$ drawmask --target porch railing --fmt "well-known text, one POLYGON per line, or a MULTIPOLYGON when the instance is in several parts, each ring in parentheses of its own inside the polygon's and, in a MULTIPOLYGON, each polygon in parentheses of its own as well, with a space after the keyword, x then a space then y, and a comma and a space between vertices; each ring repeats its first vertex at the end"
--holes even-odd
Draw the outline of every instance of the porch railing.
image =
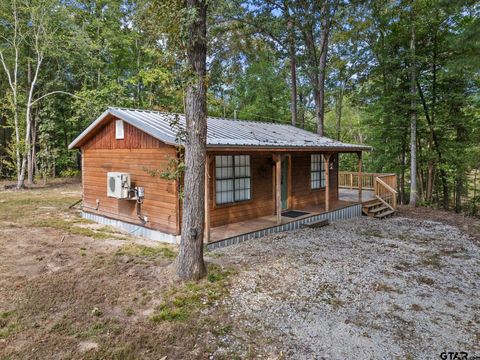
POLYGON ((373 190, 376 198, 377 198, 394 210, 396 209, 397 205, 397 174, 369 173, 362 173, 360 180, 358 172, 349 172, 341 171, 339 174, 339 188, 355 189, 359 189, 359 184, 363 190, 373 190))
POLYGON ((375 186, 374 190, 376 198, 383 202, 386 205, 394 211, 397 207, 397 191, 379 177, 375 177, 375 186))

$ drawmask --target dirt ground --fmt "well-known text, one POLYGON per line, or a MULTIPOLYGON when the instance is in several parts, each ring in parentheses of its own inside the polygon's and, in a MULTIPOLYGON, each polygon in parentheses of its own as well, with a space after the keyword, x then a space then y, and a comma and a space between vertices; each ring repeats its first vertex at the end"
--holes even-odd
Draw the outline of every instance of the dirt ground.
POLYGON ((184 359, 205 358, 215 349, 215 336, 223 332, 229 321, 218 301, 225 296, 229 271, 214 263, 216 259, 209 259, 209 277, 198 284, 179 285, 174 282, 170 266, 176 254, 176 248, 147 240, 130 237, 111 228, 85 221, 79 217, 78 210, 68 208, 80 198, 80 184, 69 184, 55 183, 50 187, 24 191, 7 191, 0 194, 0 359, 163 359, 184 359))
POLYGON ((472 354, 480 355, 480 302, 477 294, 480 287, 478 221, 433 211, 401 210, 401 216, 385 221, 364 218, 337 223, 321 229, 306 229, 274 235, 205 254, 210 276, 200 282, 180 285, 174 281, 171 265, 176 255, 176 248, 139 238, 81 219, 76 208, 68 208, 80 198, 80 184, 59 182, 25 191, 0 191, 0 359, 240 359, 263 358, 278 359, 411 358, 438 358, 440 351, 468 351, 472 354))

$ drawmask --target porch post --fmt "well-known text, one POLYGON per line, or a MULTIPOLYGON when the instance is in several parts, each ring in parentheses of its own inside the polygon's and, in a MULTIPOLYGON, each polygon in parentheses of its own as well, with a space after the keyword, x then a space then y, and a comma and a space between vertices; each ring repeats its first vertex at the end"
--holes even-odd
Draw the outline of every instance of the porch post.
POLYGON ((330 158, 331 154, 325 154, 324 157, 325 178, 325 210, 328 212, 330 209, 330 181, 329 170, 330 158))
POLYGON ((205 211, 205 229, 204 242, 209 243, 210 241, 210 156, 207 154, 205 158, 205 205, 204 203, 205 211))
POLYGON ((276 206, 277 224, 281 224, 282 218, 282 214, 281 216, 282 211, 281 194, 281 155, 277 154, 275 156, 274 154, 276 179, 275 190, 275 200, 276 206))
POLYGON ((362 161, 362 152, 358 152, 357 154, 358 158, 358 201, 361 202, 362 202, 362 194, 363 180, 362 161))

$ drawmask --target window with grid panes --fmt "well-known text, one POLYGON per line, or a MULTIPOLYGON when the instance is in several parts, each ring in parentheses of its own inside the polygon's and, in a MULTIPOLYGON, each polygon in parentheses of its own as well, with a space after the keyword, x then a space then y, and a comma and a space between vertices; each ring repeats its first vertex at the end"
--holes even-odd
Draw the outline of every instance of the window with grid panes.
POLYGON ((250 155, 222 155, 215 157, 216 198, 216 204, 218 205, 249 200, 251 199, 251 183, 250 160, 250 155))
POLYGON ((325 187, 325 165, 323 155, 319 154, 311 154, 311 189, 320 189, 325 187))

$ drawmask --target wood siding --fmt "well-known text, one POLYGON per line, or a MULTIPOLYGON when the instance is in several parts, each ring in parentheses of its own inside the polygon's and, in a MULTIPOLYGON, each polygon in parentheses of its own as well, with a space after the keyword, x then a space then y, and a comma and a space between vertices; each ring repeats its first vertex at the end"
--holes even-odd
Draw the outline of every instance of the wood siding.
POLYGON ((251 183, 252 199, 243 202, 220 205, 215 205, 215 157, 212 155, 213 160, 210 165, 210 208, 211 210, 210 214, 211 226, 214 227, 236 222, 243 221, 264 216, 271 215, 274 213, 272 178, 273 174, 272 154, 261 154, 255 153, 251 155, 251 183))
MULTIPOLYGON (((132 174, 132 185, 145 187, 145 200, 142 206, 142 215, 149 217, 146 227, 176 235, 180 234, 181 208, 176 181, 168 181, 149 175, 148 170, 167 168, 169 158, 177 156, 175 148, 162 142, 124 122, 124 139, 115 140, 115 118, 111 117, 87 138, 82 147, 84 206, 85 211, 136 224, 142 224, 137 214, 135 201, 114 199, 107 197, 107 172, 124 172, 132 174), (96 211, 97 199, 100 205, 96 211)), ((275 187, 273 153, 269 152, 208 151, 212 158, 209 168, 209 203, 211 227, 258 218, 275 214, 275 187), (251 185, 252 199, 243 202, 221 205, 215 204, 215 154, 249 154, 251 158, 251 185)), ((289 209, 300 209, 313 206, 325 206, 325 189, 314 190, 310 189, 310 152, 292 152, 289 187, 289 209)), ((331 201, 338 200, 338 154, 332 154, 333 168, 330 172, 331 201)))
MULTIPOLYGON (((325 189, 311 189, 310 172, 310 153, 301 153, 299 154, 292 154, 291 199, 291 208, 296 209, 300 209, 311 206, 325 206, 325 189)), ((333 169, 330 170, 330 200, 333 201, 338 200, 338 154, 332 154, 330 161, 333 165, 333 169)))
POLYGON ((125 172, 131 174, 132 186, 141 186, 145 188, 145 198, 142 208, 142 215, 148 217, 146 227, 172 234, 179 235, 178 218, 178 194, 176 182, 164 180, 148 174, 148 170, 161 169, 166 169, 169 157, 177 156, 174 146, 166 145, 147 134, 124 122, 124 140, 115 140, 115 119, 109 119, 84 145, 82 149, 83 155, 83 205, 85 211, 136 224, 142 224, 137 215, 136 202, 131 200, 121 200, 107 197, 107 172, 125 172), (95 211, 98 198, 100 207, 95 211))
POLYGON ((165 144, 159 140, 125 122, 124 123, 124 139, 115 139, 115 118, 110 118, 97 130, 93 134, 84 145, 84 149, 143 149, 164 148, 169 147, 173 149, 173 147, 165 144))
MULTIPOLYGON (((215 155, 221 155, 234 154, 228 152, 210 153, 213 159, 209 169, 210 179, 210 196, 209 200, 211 228, 231 223, 238 222, 275 214, 275 192, 274 165, 272 153, 250 153, 251 159, 251 171, 252 199, 248 201, 222 205, 215 205, 215 155)), ((325 189, 312 190, 310 186, 310 153, 291 153, 291 172, 289 208, 300 210, 308 206, 325 206, 325 189)), ((338 154, 332 154, 331 159, 334 167, 330 172, 330 200, 338 200, 338 154)))

